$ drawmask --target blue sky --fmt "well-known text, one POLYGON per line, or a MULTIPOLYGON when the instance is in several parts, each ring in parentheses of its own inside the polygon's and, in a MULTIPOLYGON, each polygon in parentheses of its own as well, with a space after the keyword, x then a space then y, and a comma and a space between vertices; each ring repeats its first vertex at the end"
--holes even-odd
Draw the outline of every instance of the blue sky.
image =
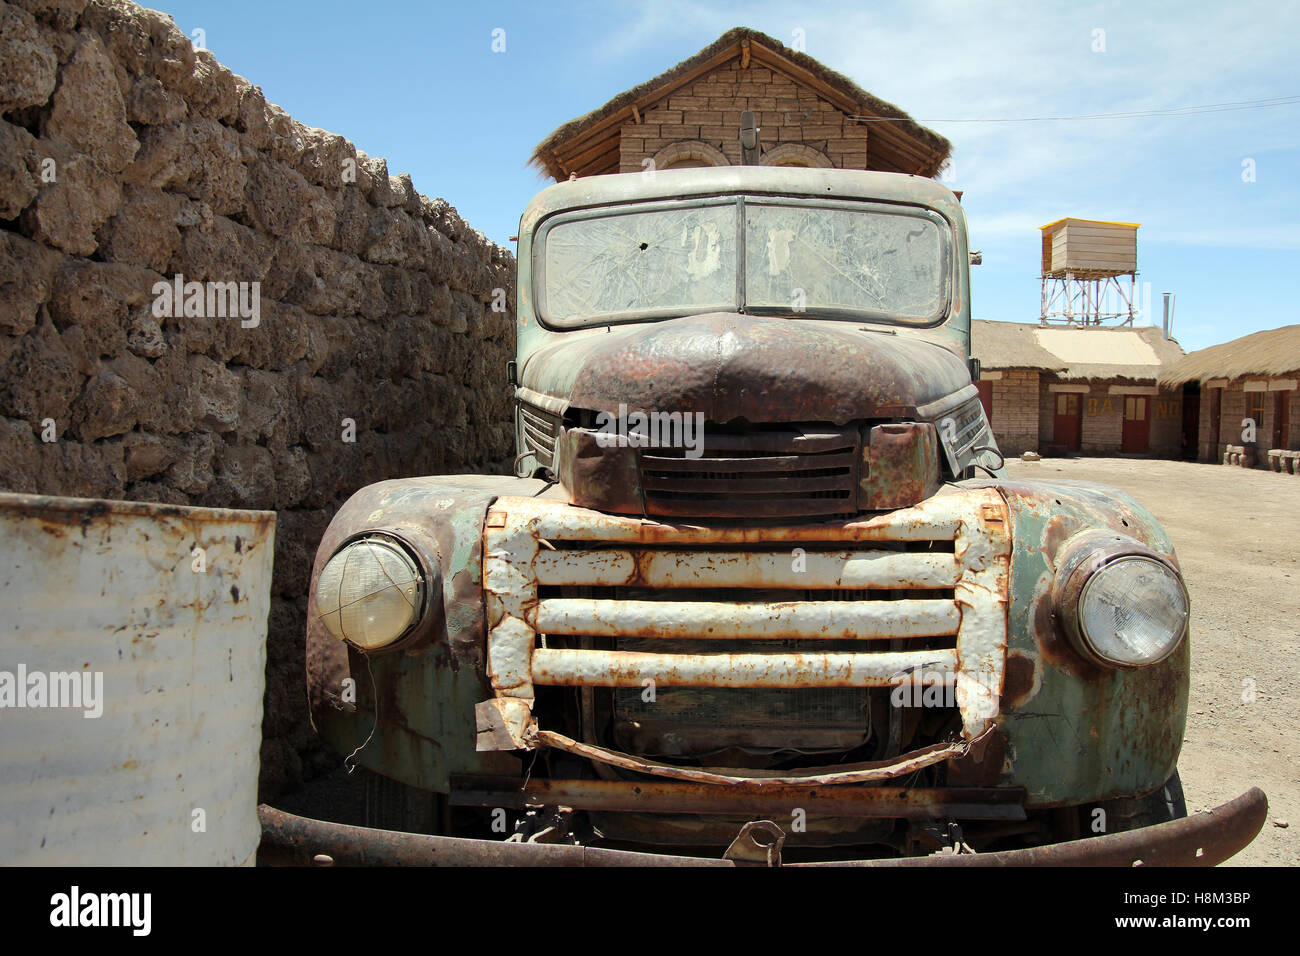
POLYGON ((306 2, 302 0, 169 0, 163 6, 186 34, 202 28, 207 45, 227 67, 248 78, 301 122, 341 133, 372 155, 388 157, 390 172, 410 172, 419 191, 447 199, 490 238, 507 245, 526 202, 548 182, 525 164, 534 146, 555 127, 686 58, 735 25, 751 26, 787 43, 802 29, 808 53, 950 138, 955 146, 949 185, 963 191, 974 247, 984 251, 984 264, 973 270, 976 318, 1035 321, 1039 311, 1039 226, 1065 216, 1142 222, 1138 235, 1139 283, 1149 283, 1153 320, 1159 322, 1161 292, 1177 293, 1174 334, 1189 351, 1259 330, 1300 322, 1294 290, 1300 239, 1300 105, 1124 119, 997 123, 989 119, 1141 111, 1300 95, 1294 48, 1300 40, 1300 5, 1287 2, 1182 3, 838 2, 655 0, 563 3, 306 2), (504 29, 505 53, 492 52, 492 32, 504 29), (1255 181, 1242 178, 1249 159, 1255 181))

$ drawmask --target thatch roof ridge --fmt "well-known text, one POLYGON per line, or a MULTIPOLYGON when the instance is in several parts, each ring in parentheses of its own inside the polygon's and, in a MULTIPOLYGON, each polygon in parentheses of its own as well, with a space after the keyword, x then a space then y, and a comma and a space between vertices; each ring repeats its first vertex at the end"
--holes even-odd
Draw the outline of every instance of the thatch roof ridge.
POLYGON ((1160 328, 1151 326, 1044 326, 1040 323, 1020 323, 972 319, 972 355, 980 359, 982 367, 991 370, 1029 369, 1053 373, 1062 380, 1127 379, 1137 381, 1155 381, 1163 369, 1181 360, 1184 352, 1176 340, 1165 338, 1160 328), (1069 328, 1100 335, 1121 333, 1136 334, 1150 348, 1157 360, 1153 363, 1133 364, 1075 361, 1059 356, 1041 345, 1036 334, 1040 330, 1064 330, 1069 328))
POLYGON ((1300 323, 1252 333, 1229 341, 1192 352, 1166 370, 1159 381, 1166 387, 1175 387, 1193 381, 1206 381, 1212 379, 1236 379, 1250 376, 1271 377, 1300 373, 1300 323))
POLYGON ((951 152, 952 144, 945 137, 917 123, 903 110, 865 91, 846 76, 831 69, 807 54, 787 47, 780 41, 752 28, 736 27, 728 31, 708 46, 660 74, 614 97, 603 105, 580 117, 570 120, 552 132, 533 151, 528 164, 542 169, 558 180, 563 178, 558 169, 553 168, 548 156, 559 143, 569 140, 608 116, 626 107, 721 53, 730 46, 744 40, 759 44, 808 71, 825 83, 836 88, 856 103, 861 112, 896 121, 896 125, 940 155, 934 173, 951 152))
POLYGON ((1155 353, 1158 362, 1153 364, 1069 363, 1065 371, 1057 374, 1064 379, 1085 379, 1089 380, 1119 378, 1156 382, 1164 369, 1181 360, 1185 354, 1180 344, 1173 338, 1165 338, 1162 328, 1154 326, 1123 326, 1119 327, 1095 326, 1087 328, 1099 331, 1126 331, 1137 334, 1155 353))
POLYGON ((1066 364, 1036 343, 1033 331, 1041 327, 1036 323, 1032 324, 989 320, 971 320, 971 355, 979 359, 982 367, 992 370, 1025 369, 1052 370, 1063 370, 1066 364))

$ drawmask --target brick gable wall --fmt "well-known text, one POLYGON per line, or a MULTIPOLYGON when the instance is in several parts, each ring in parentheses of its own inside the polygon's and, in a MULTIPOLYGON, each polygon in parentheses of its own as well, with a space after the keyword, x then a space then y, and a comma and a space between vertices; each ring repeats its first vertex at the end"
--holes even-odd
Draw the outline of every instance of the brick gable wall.
POLYGON ((868 163, 868 128, 852 121, 840 109, 776 70, 754 64, 742 69, 739 60, 732 60, 664 97, 659 103, 641 113, 642 123, 627 123, 621 131, 619 172, 638 172, 646 168, 643 161, 674 142, 702 141, 720 150, 733 165, 740 162, 740 117, 743 110, 753 110, 765 150, 785 142, 800 143, 824 153, 835 168, 867 169, 868 163))

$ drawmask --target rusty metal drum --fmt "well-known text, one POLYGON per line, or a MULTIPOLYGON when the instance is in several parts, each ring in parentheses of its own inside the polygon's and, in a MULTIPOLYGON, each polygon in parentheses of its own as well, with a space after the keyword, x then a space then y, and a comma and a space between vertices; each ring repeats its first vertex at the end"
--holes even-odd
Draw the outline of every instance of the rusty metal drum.
POLYGON ((143 503, 4 494, 0 496, 0 863, 24 865, 251 865, 260 838, 256 802, 275 516, 269 512, 223 510, 143 503))

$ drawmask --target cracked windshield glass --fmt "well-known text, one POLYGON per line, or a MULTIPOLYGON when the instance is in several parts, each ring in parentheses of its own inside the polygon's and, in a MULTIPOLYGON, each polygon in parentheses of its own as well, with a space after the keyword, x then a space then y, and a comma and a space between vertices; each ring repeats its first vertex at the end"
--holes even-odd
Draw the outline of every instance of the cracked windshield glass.
MULTIPOLYGON (((745 308, 809 315, 844 312, 912 324, 927 324, 942 318, 948 305, 943 236, 939 224, 921 216, 866 210, 746 202, 745 208, 745 308)), ((546 320, 567 327, 737 308, 735 205, 729 204, 643 211, 559 222, 545 234, 543 256, 545 283, 543 311, 546 320)))
POLYGON ((869 211, 750 203, 745 204, 746 305, 750 309, 816 313, 825 309, 870 313, 899 322, 928 323, 941 318, 946 308, 942 237, 938 225, 926 218, 869 211))
POLYGON ((544 258, 546 283, 542 312, 549 321, 566 326, 593 324, 601 318, 655 317, 717 310, 734 312, 737 302, 736 277, 736 210, 733 202, 720 205, 649 211, 574 220, 557 224, 546 233, 544 258))

